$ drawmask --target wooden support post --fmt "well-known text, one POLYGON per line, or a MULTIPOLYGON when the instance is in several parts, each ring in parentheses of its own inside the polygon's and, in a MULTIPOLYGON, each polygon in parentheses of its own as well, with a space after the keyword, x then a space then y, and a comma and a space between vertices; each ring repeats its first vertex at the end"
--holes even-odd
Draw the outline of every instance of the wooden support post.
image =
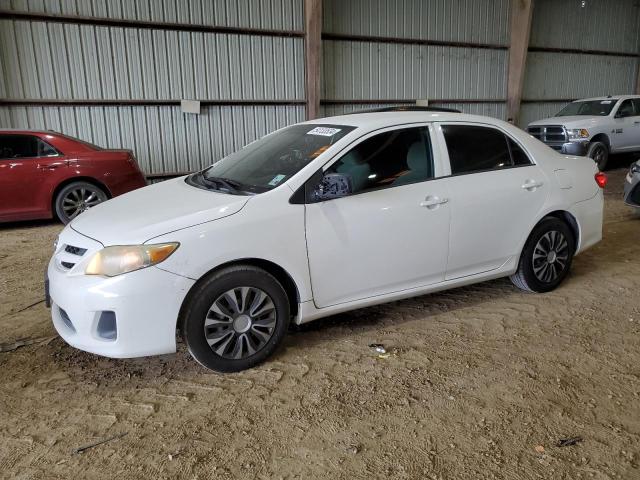
POLYGON ((507 91, 507 118, 509 122, 516 124, 518 120, 522 95, 527 54, 529 42, 533 9, 533 0, 511 0, 511 12, 509 57, 508 68, 507 91))
POLYGON ((321 67, 321 42, 322 20, 322 0, 305 0, 305 68, 306 90, 306 115, 307 119, 314 119, 319 116, 320 104, 320 95, 321 81, 320 77, 321 67))

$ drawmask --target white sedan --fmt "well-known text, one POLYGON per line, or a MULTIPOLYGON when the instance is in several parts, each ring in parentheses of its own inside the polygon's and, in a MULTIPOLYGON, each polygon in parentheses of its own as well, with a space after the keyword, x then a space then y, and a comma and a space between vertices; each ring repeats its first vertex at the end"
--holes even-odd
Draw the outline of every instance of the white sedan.
POLYGON ((447 111, 376 111, 328 118, 288 126, 254 142, 198 173, 142 188, 99 205, 76 218, 61 233, 47 271, 53 322, 58 332, 71 346, 105 356, 122 358, 171 353, 176 351, 176 328, 180 331, 193 357, 205 367, 222 372, 244 370, 266 359, 282 340, 291 322, 300 324, 340 312, 507 276, 523 291, 546 292, 556 288, 568 274, 574 255, 601 241, 605 177, 591 160, 561 155, 514 126, 495 119, 447 111))

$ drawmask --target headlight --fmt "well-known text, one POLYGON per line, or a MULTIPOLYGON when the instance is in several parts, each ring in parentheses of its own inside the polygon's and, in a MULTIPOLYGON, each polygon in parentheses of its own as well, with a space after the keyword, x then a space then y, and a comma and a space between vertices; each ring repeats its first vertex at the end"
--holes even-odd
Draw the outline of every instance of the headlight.
POLYGON ((589 132, 585 129, 566 129, 566 130, 569 140, 577 140, 587 138, 589 137, 589 132))
POLYGON ((145 245, 115 246, 107 247, 95 253, 89 262, 85 270, 85 274, 90 275, 102 275, 111 277, 155 265, 167 259, 178 247, 180 243, 163 243, 165 244, 145 245))
POLYGON ((630 170, 631 174, 640 174, 640 164, 636 163, 634 163, 633 165, 632 163, 630 170))

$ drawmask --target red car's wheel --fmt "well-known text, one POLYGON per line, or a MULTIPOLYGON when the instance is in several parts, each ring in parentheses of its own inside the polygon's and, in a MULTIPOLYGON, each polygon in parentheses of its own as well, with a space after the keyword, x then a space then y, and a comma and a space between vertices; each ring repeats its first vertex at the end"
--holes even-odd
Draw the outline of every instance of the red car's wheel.
POLYGON ((81 213, 86 210, 108 199, 108 196, 105 191, 93 184, 86 182, 73 182, 63 188, 58 194, 55 200, 55 210, 58 217, 64 224, 68 223, 81 213))

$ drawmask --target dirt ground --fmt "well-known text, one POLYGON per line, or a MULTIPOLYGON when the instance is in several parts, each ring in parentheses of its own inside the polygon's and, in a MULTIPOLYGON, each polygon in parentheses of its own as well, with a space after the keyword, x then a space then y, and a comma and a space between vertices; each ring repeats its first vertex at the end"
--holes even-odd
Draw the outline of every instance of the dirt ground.
POLYGON ((74 350, 56 336, 47 310, 43 300, 42 274, 61 226, 53 222, 0 225, 0 345, 32 337, 38 342, 0 354, 0 478, 81 478, 213 478, 573 479, 640 479, 640 219, 620 201, 625 168, 613 169, 607 189, 604 241, 575 259, 573 272, 560 289, 546 295, 524 294, 505 279, 353 312, 322 320, 288 336, 275 357, 254 370, 224 376, 206 371, 190 358, 182 343, 176 355, 130 360, 111 360, 74 350), (384 343, 394 354, 381 360, 367 347, 371 342, 384 343), (125 436, 74 455, 73 449, 126 432, 125 436), (557 447, 558 439, 577 436, 584 440, 573 446, 557 447))

